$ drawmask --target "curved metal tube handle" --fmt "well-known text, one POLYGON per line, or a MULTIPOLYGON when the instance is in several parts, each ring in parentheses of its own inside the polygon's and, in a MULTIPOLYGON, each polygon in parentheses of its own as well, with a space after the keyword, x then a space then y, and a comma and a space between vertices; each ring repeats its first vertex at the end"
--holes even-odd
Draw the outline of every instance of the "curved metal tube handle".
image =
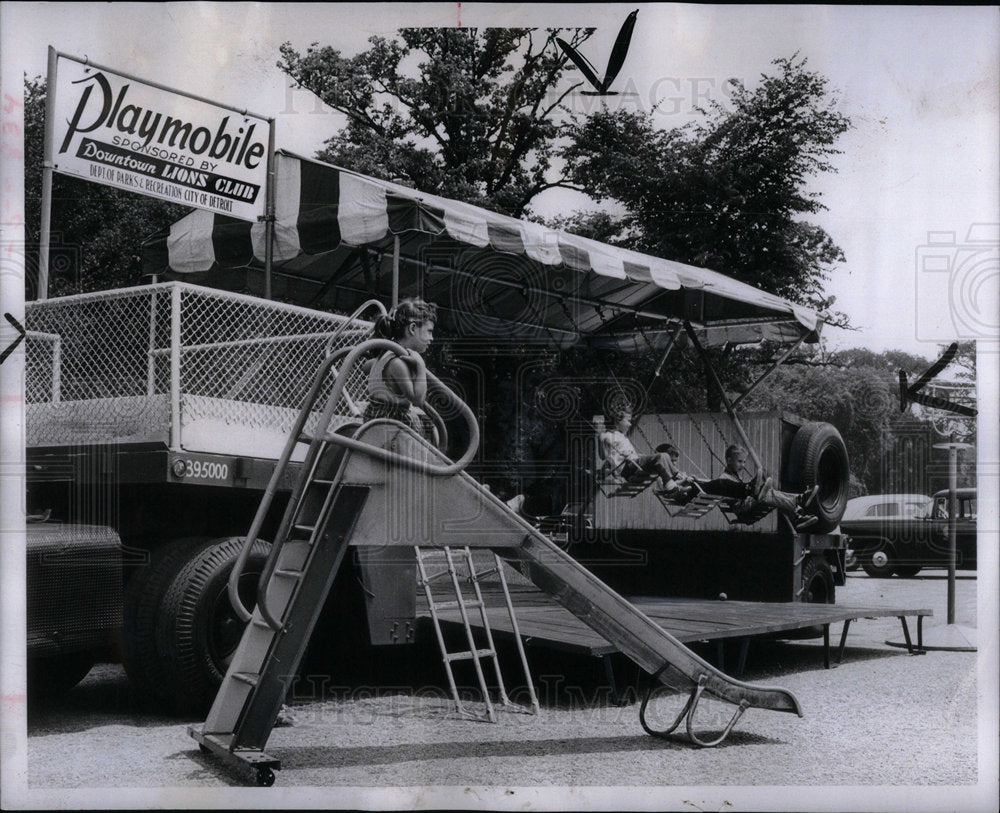
MULTIPOLYGON (((324 359, 314 376, 310 389, 304 398, 298 415, 280 456, 273 470, 247 535, 245 544, 234 564, 227 586, 227 590, 231 605, 238 618, 244 623, 250 622, 251 614, 242 603, 238 593, 238 584, 253 544, 256 540, 277 490, 280 481, 302 433, 305 423, 312 414, 308 408, 316 399, 328 372, 336 361, 348 352, 349 348, 341 348, 324 359)), ((277 551, 274 545, 267 561, 271 562, 272 556, 276 559, 277 551)), ((361 306, 356 313, 370 306, 372 300, 361 306)), ((345 322, 340 331, 342 332, 350 322, 345 322)), ((311 458, 307 455, 307 463, 311 462, 311 458)))
MULTIPOLYGON (((648 704, 652 697, 653 691, 658 687, 656 683, 652 683, 644 696, 640 709, 639 717, 642 728, 649 734, 656 737, 667 738, 680 724, 690 710, 694 697, 693 692, 688 697, 684 705, 674 721, 667 729, 660 731, 652 729, 646 721, 645 715, 648 704)), ((652 676, 655 681, 669 667, 670 663, 666 663, 652 676)))
MULTIPOLYGON (((402 355, 406 350, 393 341, 382 339, 370 339, 355 347, 338 350, 324 361, 315 377, 311 394, 318 390, 331 366, 346 353, 347 357, 339 371, 318 424, 324 431, 316 437, 324 441, 435 476, 447 476, 462 470, 477 452, 479 443, 479 427, 474 415, 469 407, 431 373, 427 372, 428 380, 457 406, 469 425, 470 437, 468 446, 460 459, 448 465, 438 465, 407 457, 371 444, 358 441, 351 437, 328 433, 326 429, 342 396, 350 373, 359 359, 374 350, 391 351, 402 355)), ((282 625, 271 612, 266 599, 266 590, 276 567, 280 546, 275 544, 270 553, 258 582, 258 607, 264 619, 273 630, 280 630, 282 625)), ((290 454, 308 411, 308 401, 303 407, 294 433, 287 444, 283 459, 290 454)), ((303 465, 303 471, 311 470, 318 452, 316 444, 312 443, 303 465)), ((296 504, 301 497, 304 486, 300 480, 289 504, 296 504)), ((287 529, 287 516, 282 521, 278 536, 284 539, 287 529)), ((231 578, 230 585, 230 599, 236 590, 231 578)), ((258 528, 261 517, 254 517, 258 528)))
POLYGON ((692 742, 702 747, 712 747, 721 743, 726 739, 735 725, 750 705, 746 699, 741 699, 736 711, 731 719, 722 732, 716 739, 705 741, 698 738, 693 729, 693 719, 698 703, 703 692, 707 675, 700 675, 699 682, 692 694, 690 711, 688 712, 686 726, 688 735, 692 742))
MULTIPOLYGON (((750 704, 746 699, 741 699, 733 716, 719 736, 712 740, 702 740, 695 733, 693 729, 693 718, 704 690, 708 675, 702 674, 699 678, 698 682, 692 689, 683 707, 673 722, 666 730, 658 731, 653 729, 646 723, 645 712, 655 686, 651 686, 644 697, 640 710, 640 723, 642 727, 648 734, 661 738, 667 738, 686 718, 686 728, 689 739, 700 747, 714 747, 725 740, 750 704)), ((666 664, 654 674, 654 679, 658 677, 670 664, 666 664)))
POLYGON ((429 404, 425 402, 423 409, 430 419, 437 433, 437 440, 435 445, 444 453, 447 449, 449 437, 445 423, 439 413, 429 404))
MULTIPOLYGON (((456 406, 469 427, 470 435, 467 447, 458 459, 446 465, 440 465, 414 459, 353 438, 326 434, 322 436, 324 440, 370 456, 433 476, 450 476, 464 469, 473 458, 478 450, 480 436, 478 422, 471 410, 457 395, 434 375, 427 370, 428 383, 432 385, 456 406)), ((340 398, 349 373, 359 357, 373 350, 392 351, 402 355, 406 349, 387 339, 370 339, 351 350, 331 391, 326 411, 320 425, 327 425, 333 409, 340 398)))

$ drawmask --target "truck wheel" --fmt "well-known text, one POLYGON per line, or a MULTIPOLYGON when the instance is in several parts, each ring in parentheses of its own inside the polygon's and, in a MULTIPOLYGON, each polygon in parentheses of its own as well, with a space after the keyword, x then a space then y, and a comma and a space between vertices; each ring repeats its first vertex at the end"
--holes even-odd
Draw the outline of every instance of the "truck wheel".
POLYGON ((881 548, 875 551, 862 562, 862 568, 870 577, 877 578, 890 578, 896 570, 894 551, 890 545, 884 544, 881 548))
POLYGON ((124 592, 123 611, 122 660, 134 695, 142 705, 153 707, 169 703, 170 676, 156 652, 155 635, 164 595, 179 571, 190 558, 192 550, 208 541, 208 537, 188 537, 164 542, 151 551, 148 563, 135 571, 128 580, 124 592))
POLYGON ((786 471, 786 480, 794 491, 804 491, 818 485, 819 489, 815 500, 808 510, 819 519, 810 529, 810 533, 828 533, 837 527, 846 508, 849 491, 849 463, 846 447, 840 434, 834 426, 826 423, 808 423, 799 428, 792 441, 786 471))
POLYGON ((57 697, 67 692, 78 684, 89 673, 96 660, 93 652, 83 651, 63 655, 28 657, 26 681, 29 700, 57 697))
MULTIPOLYGON (((802 565, 800 591, 797 597, 802 603, 831 604, 835 603, 835 586, 833 574, 830 564, 821 554, 810 554, 802 565)), ((778 633, 776 637, 786 640, 803 640, 821 637, 824 631, 822 625, 813 625, 778 633)))
POLYGON ((830 604, 835 603, 835 587, 833 575, 830 565, 823 557, 813 555, 808 558, 803 565, 802 572, 802 584, 803 592, 799 600, 805 603, 830 604))
MULTIPOLYGON (((172 672, 173 705, 179 710, 203 714, 210 708, 243 632, 244 626, 229 601, 227 585, 233 566, 246 541, 242 538, 234 537, 210 542, 195 554, 174 579, 165 596, 157 632, 157 648, 172 672)), ((251 610, 255 606, 257 584, 271 546, 266 540, 256 539, 240 580, 240 595, 244 605, 251 610)))

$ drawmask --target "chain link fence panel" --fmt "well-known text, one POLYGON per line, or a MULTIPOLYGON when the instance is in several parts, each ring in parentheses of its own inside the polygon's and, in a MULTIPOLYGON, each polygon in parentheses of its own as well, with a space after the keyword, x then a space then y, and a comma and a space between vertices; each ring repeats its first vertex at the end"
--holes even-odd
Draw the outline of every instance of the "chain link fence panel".
MULTIPOLYGON (((371 323, 338 315, 175 282, 28 303, 26 359, 27 445, 38 446, 119 442, 169 442, 184 449, 277 458, 322 360, 333 351, 359 343, 371 334, 371 323)), ((337 409, 333 428, 359 414, 366 398, 366 375, 359 365, 353 372, 337 409)), ((322 410, 337 374, 331 370, 321 389, 316 410, 322 410)), ((314 414, 306 428, 313 429, 319 414, 314 414)))

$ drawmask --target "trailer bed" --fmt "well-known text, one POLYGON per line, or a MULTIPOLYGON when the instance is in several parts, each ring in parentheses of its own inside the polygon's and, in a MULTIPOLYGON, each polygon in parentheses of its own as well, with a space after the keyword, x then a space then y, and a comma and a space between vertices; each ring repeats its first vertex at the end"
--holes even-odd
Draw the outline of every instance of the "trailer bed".
MULTIPOLYGON (((917 637, 909 647, 911 653, 922 650, 922 619, 934 615, 930 608, 883 608, 787 602, 714 601, 647 597, 629 597, 632 603, 669 633, 685 644, 702 641, 719 642, 732 638, 744 644, 740 661, 745 658, 745 647, 752 638, 822 627, 824 636, 824 666, 830 667, 829 629, 832 624, 843 623, 837 661, 842 657, 850 624, 855 620, 894 617, 900 618, 906 641, 911 642, 907 617, 917 618, 917 637)), ((601 658, 617 652, 613 646, 540 591, 531 586, 509 585, 522 640, 528 645, 601 658)), ((490 628, 501 636, 512 636, 512 628, 499 590, 488 584, 482 584, 490 628)), ((444 610, 437 613, 443 625, 462 627, 459 610, 444 610)), ((418 593, 417 616, 429 618, 430 613, 425 600, 418 593)), ((474 628, 481 626, 477 612, 469 612, 469 619, 474 628)), ((742 662, 735 673, 738 678, 742 662)))

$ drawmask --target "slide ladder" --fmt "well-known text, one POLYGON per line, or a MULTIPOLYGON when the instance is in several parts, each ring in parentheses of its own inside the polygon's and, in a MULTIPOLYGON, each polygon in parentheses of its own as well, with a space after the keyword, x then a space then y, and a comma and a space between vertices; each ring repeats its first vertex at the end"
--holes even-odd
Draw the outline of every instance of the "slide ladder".
POLYGON ((494 574, 498 576, 518 650, 525 681, 528 688, 532 711, 537 714, 539 707, 521 638, 502 563, 494 552, 494 569, 477 572, 470 547, 464 547, 457 553, 450 547, 440 548, 444 560, 443 568, 438 557, 438 570, 428 574, 428 564, 434 561, 434 551, 419 547, 415 547, 420 585, 424 590, 452 696, 459 714, 471 716, 462 705, 452 667, 453 662, 468 660, 472 661, 490 722, 498 722, 485 678, 481 661, 485 659, 492 661, 499 700, 504 707, 513 706, 506 692, 500 668, 499 660, 480 585, 481 578, 494 574), (449 652, 446 646, 438 612, 455 608, 459 610, 468 647, 465 651, 449 652), (436 601, 432 589, 432 582, 450 576, 455 600, 436 601), (477 610, 486 640, 486 648, 477 647, 469 617, 470 610, 477 610), (468 599, 462 587, 463 580, 473 587, 474 596, 468 599), (460 575, 458 564, 465 562, 464 574, 460 575))
POLYGON ((339 485, 337 475, 342 451, 319 439, 313 474, 304 479, 301 495, 289 503, 282 527, 265 566, 266 600, 255 607, 204 724, 188 729, 204 750, 214 751, 234 763, 252 769, 257 784, 272 785, 278 762, 262 753, 277 718, 310 637, 346 551, 354 523, 366 501, 368 489, 339 485), (334 472, 315 473, 333 468, 334 472))

